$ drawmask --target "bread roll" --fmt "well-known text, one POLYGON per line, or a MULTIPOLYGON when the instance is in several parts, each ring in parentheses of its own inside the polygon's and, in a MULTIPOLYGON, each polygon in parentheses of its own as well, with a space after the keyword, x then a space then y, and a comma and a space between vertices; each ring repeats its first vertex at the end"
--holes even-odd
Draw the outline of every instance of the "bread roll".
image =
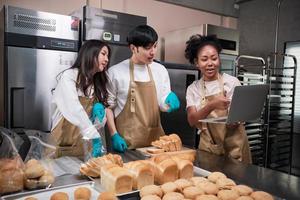
POLYGON ((98 200, 118 200, 115 193, 113 192, 104 192, 100 193, 100 194, 97 199, 98 200))
POLYGON ((161 188, 164 194, 171 192, 180 192, 180 191, 177 186, 174 182, 166 182, 168 183, 163 183, 165 184, 161 185, 161 188))
POLYGON ((174 182, 177 186, 177 187, 180 191, 184 191, 182 190, 187 187, 192 186, 192 182, 188 181, 190 180, 184 179, 179 179, 174 182))
POLYGON ((23 200, 39 200, 37 198, 33 197, 28 197, 23 200))
POLYGON ((217 185, 219 189, 230 189, 237 184, 231 179, 227 178, 221 178, 216 181, 216 185, 217 185))
POLYGON ((147 186, 143 186, 145 187, 141 188, 140 193, 140 197, 143 197, 149 195, 156 195, 160 197, 164 196, 163 195, 163 192, 161 188, 159 187, 161 186, 153 185, 149 185, 147 186))
POLYGON ((129 192, 132 190, 133 180, 133 178, 130 172, 126 169, 119 166, 115 164, 110 164, 112 165, 108 165, 101 168, 101 184, 107 192, 108 191, 114 192, 118 194, 122 193, 129 192))
POLYGON ((237 186, 233 186, 232 189, 238 192, 240 196, 249 196, 253 191, 253 189, 245 185, 235 185, 237 186))
POLYGON ((68 194, 64 192, 57 192, 53 194, 50 198, 50 200, 69 200, 68 194))
POLYGON ((191 187, 187 187, 183 190, 183 194, 185 198, 188 198, 193 199, 197 197, 195 196, 203 195, 204 193, 204 191, 203 191, 197 187, 195 186, 189 186, 191 187))
POLYGON ((184 196, 180 193, 175 192, 172 192, 165 194, 163 198, 161 199, 164 200, 183 200, 184 198, 184 196))
POLYGON ((74 194, 74 199, 77 200, 89 200, 91 197, 91 190, 89 188, 85 187, 77 187, 79 188, 75 189, 74 194))
POLYGON ((152 169, 146 163, 139 161, 133 161, 125 164, 124 167, 129 170, 133 177, 133 188, 136 189, 140 189, 145 186, 154 184, 154 174, 152 169))
POLYGON ((156 195, 149 195, 142 197, 141 200, 161 200, 161 198, 156 195))
POLYGON ((201 182, 209 182, 209 180, 204 177, 193 177, 190 179, 194 186, 195 185, 196 185, 201 182))
POLYGON ((217 180, 221 178, 227 178, 226 175, 220 172, 213 172, 208 176, 208 180, 214 183, 216 183, 217 180))
POLYGON ((239 196, 239 195, 236 191, 232 190, 220 190, 217 195, 217 197, 221 200, 236 200, 239 196))
POLYGON ((45 169, 40 162, 34 159, 32 159, 28 161, 27 162, 25 165, 25 174, 26 178, 33 179, 33 178, 37 178, 41 177, 44 173, 45 169))
POLYGON ((219 190, 217 185, 211 182, 207 181, 202 181, 204 182, 198 182, 196 185, 196 187, 200 188, 202 190, 207 194, 215 195, 217 194, 219 190))
POLYGON ((262 191, 257 191, 253 192, 250 196, 255 200, 274 200, 274 198, 269 193, 262 191))
POLYGON ((173 156, 172 159, 176 162, 179 172, 178 177, 181 178, 188 179, 193 177, 193 164, 192 162, 188 160, 184 160, 179 158, 175 156, 173 156))
POLYGON ((199 196, 198 196, 194 199, 197 200, 219 200, 219 198, 214 195, 201 195, 199 196))
POLYGON ((240 197, 235 200, 253 200, 253 198, 249 196, 240 196, 240 197))

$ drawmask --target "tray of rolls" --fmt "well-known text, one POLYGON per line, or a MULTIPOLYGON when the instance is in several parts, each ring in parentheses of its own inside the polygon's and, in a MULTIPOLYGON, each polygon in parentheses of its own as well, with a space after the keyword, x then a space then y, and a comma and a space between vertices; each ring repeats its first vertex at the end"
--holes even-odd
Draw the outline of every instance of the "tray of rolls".
POLYGON ((117 198, 115 194, 110 192, 106 192, 100 191, 98 187, 95 187, 95 183, 91 181, 87 181, 89 182, 85 182, 74 184, 63 186, 52 188, 45 190, 39 191, 39 190, 20 193, 11 195, 7 195, 2 197, 3 200, 77 200, 81 199, 90 200, 103 200, 108 199, 117 200, 117 198))

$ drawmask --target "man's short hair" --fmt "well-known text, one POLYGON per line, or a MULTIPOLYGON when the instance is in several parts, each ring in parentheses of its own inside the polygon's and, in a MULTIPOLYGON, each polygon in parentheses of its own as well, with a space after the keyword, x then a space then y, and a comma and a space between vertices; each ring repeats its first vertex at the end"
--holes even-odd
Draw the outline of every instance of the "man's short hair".
POLYGON ((147 25, 140 25, 136 27, 131 31, 129 33, 127 39, 128 45, 132 44, 138 47, 140 46, 145 47, 149 46, 149 45, 153 44, 158 40, 158 36, 156 31, 151 27, 147 25))

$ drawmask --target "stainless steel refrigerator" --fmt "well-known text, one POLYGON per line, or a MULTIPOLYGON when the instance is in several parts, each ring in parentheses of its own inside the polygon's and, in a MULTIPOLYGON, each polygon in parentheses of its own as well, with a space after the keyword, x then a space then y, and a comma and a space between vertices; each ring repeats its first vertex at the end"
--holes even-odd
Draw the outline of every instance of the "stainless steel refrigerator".
POLYGON ((17 128, 36 129, 44 131, 50 131, 51 125, 51 108, 52 90, 56 87, 58 74, 72 65, 76 58, 78 49, 79 39, 79 22, 78 18, 50 13, 42 12, 26 9, 9 6, 5 6, 1 12, 0 43, 0 86, 1 90, 0 97, 0 121, 1 125, 9 128, 17 128))
POLYGON ((96 8, 88 6, 84 6, 84 7, 70 14, 81 19, 81 42, 92 39, 97 39, 105 41, 109 44, 112 49, 112 53, 110 61, 110 66, 118 63, 130 57, 131 56, 131 52, 127 44, 127 36, 129 32, 135 27, 139 25, 143 25, 147 24, 147 17, 140 16, 124 13, 96 8))

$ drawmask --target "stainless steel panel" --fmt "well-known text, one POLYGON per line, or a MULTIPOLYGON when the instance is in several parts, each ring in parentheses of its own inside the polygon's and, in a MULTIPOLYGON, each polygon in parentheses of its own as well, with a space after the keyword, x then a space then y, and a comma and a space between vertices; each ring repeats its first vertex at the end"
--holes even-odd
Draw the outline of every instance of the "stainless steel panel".
POLYGON ((7 99, 9 112, 8 110, 8 128, 15 124, 22 124, 21 119, 23 119, 24 128, 32 129, 36 129, 44 131, 49 131, 51 126, 51 101, 52 95, 51 91, 56 87, 57 81, 56 79, 58 74, 65 69, 69 68, 75 60, 77 53, 71 52, 47 50, 13 47, 8 47, 7 55, 8 57, 8 90, 7 99), (18 102, 19 108, 14 107, 14 111, 12 114, 10 109, 11 109, 13 100, 12 95, 13 97, 12 88, 24 88, 24 107, 20 108, 22 104, 18 102), (23 116, 13 116, 11 115, 25 115, 23 116), (17 120, 12 122, 11 119, 17 120))
POLYGON ((21 8, 9 6, 5 6, 6 11, 5 28, 6 32, 23 34, 27 35, 31 35, 49 37, 54 37, 52 38, 58 37, 62 39, 78 40, 79 36, 78 31, 79 33, 79 22, 78 18, 46 12, 42 12, 28 9, 21 8))

